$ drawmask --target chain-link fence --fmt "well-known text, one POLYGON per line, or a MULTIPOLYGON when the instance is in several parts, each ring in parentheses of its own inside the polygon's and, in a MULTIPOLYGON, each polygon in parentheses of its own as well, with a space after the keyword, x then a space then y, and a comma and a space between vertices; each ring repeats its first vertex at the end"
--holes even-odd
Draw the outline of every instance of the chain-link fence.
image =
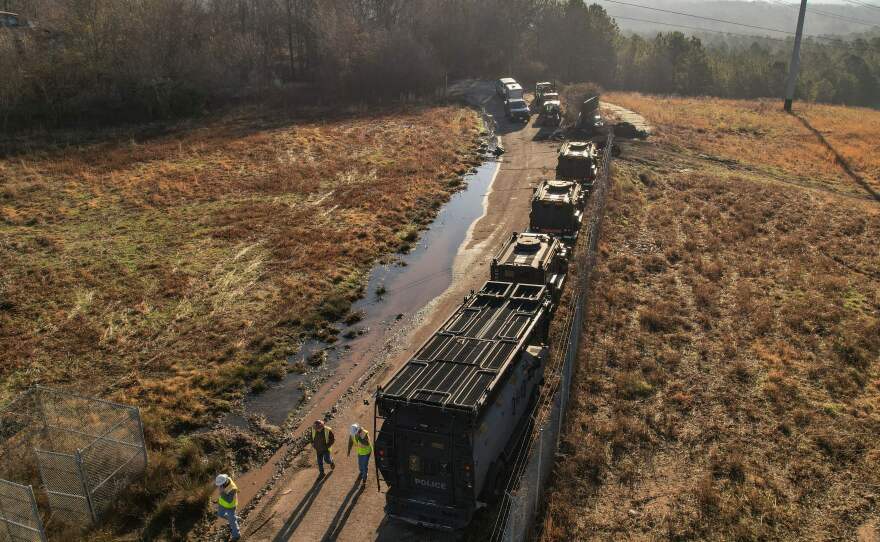
POLYGON ((613 134, 609 134, 605 144, 600 173, 593 190, 586 216, 591 220, 580 237, 571 269, 573 293, 569 311, 563 316, 563 323, 545 373, 545 384, 534 410, 533 428, 522 448, 510 488, 502 498, 498 520, 491 539, 509 542, 523 542, 531 538, 536 515, 540 510, 546 484, 552 471, 570 391, 573 369, 577 359, 587 297, 589 292, 607 196, 610 186, 610 167, 612 158, 613 134))
POLYGON ((32 487, 18 484, 4 480, 0 480, 0 542, 47 542, 45 532, 32 487))
MULTIPOLYGON (((96 522, 111 505, 122 489, 145 472, 147 457, 140 414, 137 408, 36 386, 23 394, 0 413, 0 457, 3 465, 0 469, 0 479, 15 479, 21 481, 41 481, 40 489, 51 512, 51 519, 60 523, 83 526, 96 522)), ((39 515, 34 507, 37 520, 39 515)))

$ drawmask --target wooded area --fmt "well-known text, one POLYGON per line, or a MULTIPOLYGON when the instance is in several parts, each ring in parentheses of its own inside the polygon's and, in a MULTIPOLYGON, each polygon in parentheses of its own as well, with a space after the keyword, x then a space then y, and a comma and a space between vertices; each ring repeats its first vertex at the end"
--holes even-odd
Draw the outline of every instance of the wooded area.
MULTIPOLYGON (((34 25, 28 28, 0 28, 0 119, 7 126, 152 119, 196 113, 212 103, 283 88, 289 103, 326 103, 332 100, 367 101, 398 99, 402 93, 424 94, 442 87, 448 79, 472 76, 490 78, 509 73, 521 80, 593 81, 607 88, 690 95, 708 94, 729 97, 780 96, 792 42, 757 38, 709 44, 674 31, 651 38, 624 35, 602 7, 569 0, 11 0, 8 6, 34 25)), ((847 41, 806 40, 799 97, 812 100, 876 107, 880 98, 880 36, 847 41)))

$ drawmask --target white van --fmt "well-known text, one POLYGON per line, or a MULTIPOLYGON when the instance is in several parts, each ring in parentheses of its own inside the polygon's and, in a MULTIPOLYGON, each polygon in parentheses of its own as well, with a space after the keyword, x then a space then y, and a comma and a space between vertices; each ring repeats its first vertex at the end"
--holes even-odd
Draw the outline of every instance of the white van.
POLYGON ((495 87, 497 95, 503 100, 506 99, 506 89, 507 85, 517 83, 515 79, 508 77, 497 79, 495 87))
POLYGON ((505 97, 506 100, 523 100, 524 96, 522 87, 518 83, 506 84, 505 97))

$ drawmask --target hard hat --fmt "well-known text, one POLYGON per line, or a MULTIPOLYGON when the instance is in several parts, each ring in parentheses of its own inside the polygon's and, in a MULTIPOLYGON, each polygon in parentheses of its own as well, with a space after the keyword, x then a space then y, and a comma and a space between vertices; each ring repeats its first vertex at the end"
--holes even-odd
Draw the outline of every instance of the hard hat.
POLYGON ((216 477, 214 482, 215 486, 220 487, 224 486, 228 481, 229 483, 230 478, 228 475, 224 474, 220 474, 216 477))
POLYGON ((351 425, 350 430, 350 434, 353 436, 357 434, 361 428, 360 428, 359 424, 356 423, 351 425))

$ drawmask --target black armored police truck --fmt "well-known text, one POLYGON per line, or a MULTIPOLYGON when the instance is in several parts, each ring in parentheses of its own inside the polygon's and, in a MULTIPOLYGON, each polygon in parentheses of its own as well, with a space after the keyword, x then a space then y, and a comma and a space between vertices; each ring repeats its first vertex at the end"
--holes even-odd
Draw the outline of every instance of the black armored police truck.
POLYGON ((582 219, 582 210, 584 206, 584 192, 580 185, 574 181, 556 180, 544 180, 536 187, 531 204, 529 229, 532 231, 557 235, 561 237, 575 237, 580 230, 582 219))
POLYGON ((522 233, 513 233, 492 261, 490 266, 491 280, 545 285, 554 300, 558 300, 564 285, 568 254, 566 246, 553 236, 539 233, 526 232, 522 233))
POLYGON ((377 424, 382 421, 376 442, 376 466, 389 488, 386 497, 386 513, 393 517, 422 526, 450 529, 462 528, 470 522, 477 507, 503 481, 505 462, 512 462, 514 443, 527 424, 525 414, 536 396, 535 391, 542 379, 547 355, 546 339, 550 301, 545 285, 494 281, 487 281, 479 292, 472 293, 454 313, 377 393, 376 406, 377 424))
POLYGON ((598 154, 596 145, 589 141, 570 141, 565 143, 559 148, 556 172, 557 179, 574 180, 580 182, 587 190, 591 189, 598 173, 598 154))

